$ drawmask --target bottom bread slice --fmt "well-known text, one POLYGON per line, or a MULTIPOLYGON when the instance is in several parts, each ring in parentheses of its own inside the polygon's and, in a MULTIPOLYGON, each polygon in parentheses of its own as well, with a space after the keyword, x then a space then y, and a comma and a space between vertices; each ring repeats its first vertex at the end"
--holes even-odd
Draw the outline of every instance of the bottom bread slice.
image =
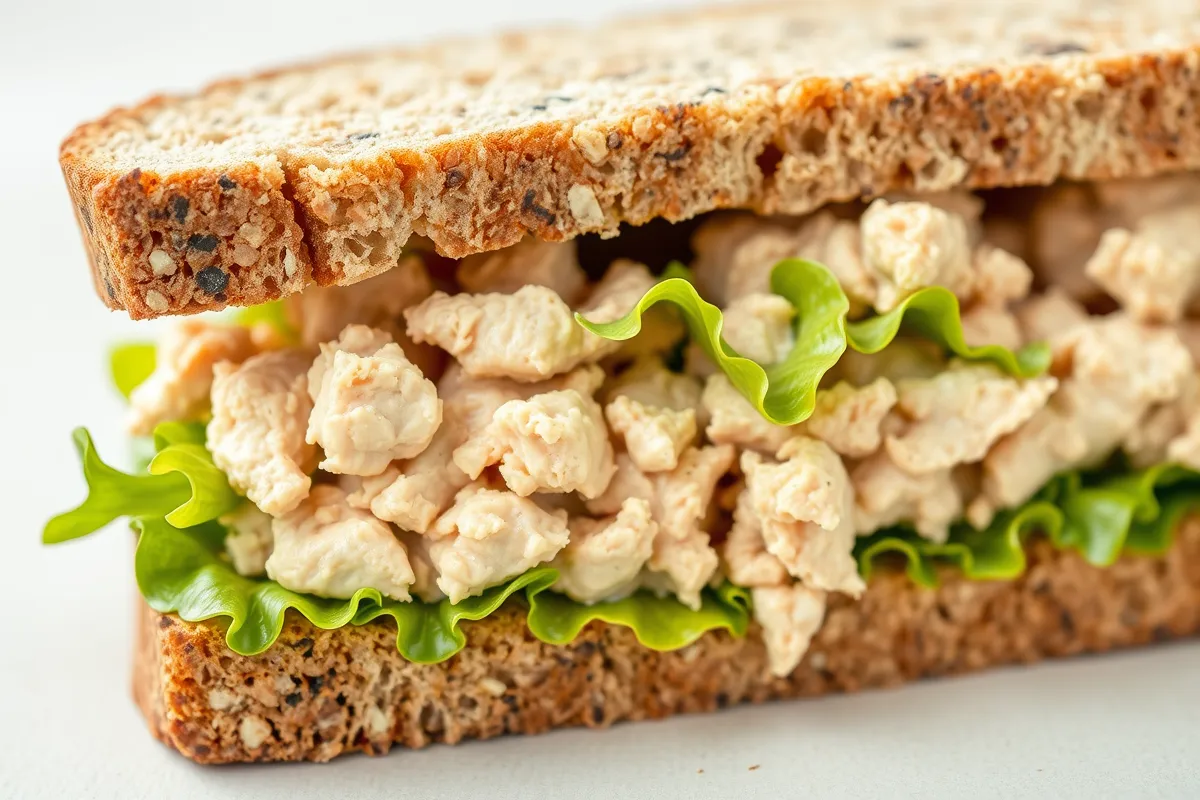
POLYGON ((919 588, 898 573, 876 575, 861 601, 833 598, 824 624, 800 667, 785 680, 769 676, 762 640, 754 629, 741 640, 716 632, 681 650, 662 654, 641 646, 627 629, 593 623, 569 646, 548 645, 531 637, 519 608, 508 607, 484 621, 467 624, 468 646, 456 657, 437 665, 412 664, 398 654, 391 622, 323 631, 297 616, 289 617, 278 643, 261 655, 246 658, 227 650, 219 623, 190 623, 142 607, 133 691, 154 735, 196 762, 327 760, 346 752, 386 753, 394 742, 411 747, 512 733, 536 733, 567 726, 603 727, 614 722, 712 710, 734 704, 889 686, 920 678, 1127 646, 1192 634, 1200 630, 1200 520, 1183 523, 1171 551, 1159 558, 1127 556, 1103 570, 1039 540, 1028 545, 1029 567, 1021 579, 997 582, 970 581, 946 569, 938 589, 919 588))

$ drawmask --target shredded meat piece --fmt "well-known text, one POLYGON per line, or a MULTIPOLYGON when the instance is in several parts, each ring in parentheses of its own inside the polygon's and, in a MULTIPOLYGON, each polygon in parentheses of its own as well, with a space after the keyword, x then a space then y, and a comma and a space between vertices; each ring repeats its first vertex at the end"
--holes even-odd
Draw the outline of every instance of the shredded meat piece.
POLYGON ((881 312, 890 311, 909 295, 922 288, 937 285, 946 287, 962 298, 968 297, 973 287, 973 278, 967 228, 963 219, 927 203, 917 202, 890 203, 878 198, 863 214, 860 222, 864 262, 877 276, 878 293, 874 305, 881 312))
POLYGON ((334 287, 313 286, 286 299, 289 317, 296 328, 303 344, 312 347, 334 339, 351 323, 384 330, 394 338, 401 329, 401 314, 407 308, 421 302, 433 293, 433 285, 420 255, 405 255, 393 268, 379 275, 348 286, 334 287))
POLYGON ((675 410, 642 404, 626 395, 619 395, 604 408, 604 415, 613 433, 621 438, 638 468, 644 472, 670 471, 676 467, 680 456, 695 438, 697 431, 696 415, 693 409, 675 410))
POLYGON ((1015 315, 1004 307, 980 304, 973 307, 962 314, 961 319, 964 339, 968 345, 975 347, 989 345, 997 345, 1013 350, 1019 349, 1023 343, 1020 325, 1015 315))
POLYGON ((570 520, 570 541, 550 564, 561 572, 555 588, 581 602, 588 603, 614 599, 627 595, 637 588, 639 575, 653 552, 653 544, 658 532, 658 524, 653 520, 649 501, 632 497, 624 501, 617 515, 599 519, 577 517, 570 520))
POLYGON ((976 303, 1001 307, 1009 303, 1023 299, 1028 296, 1032 284, 1033 272, 1024 260, 1005 250, 988 243, 982 243, 972 253, 973 285, 973 295, 976 303))
MULTIPOLYGON (((591 334, 576 323, 570 308, 553 290, 542 286, 526 285, 512 294, 447 294, 439 292, 404 312, 409 334, 416 342, 431 342, 450 352, 472 377, 498 377, 533 383, 570 370, 582 363, 595 361, 617 350, 620 344, 591 334)), ((617 261, 596 286, 581 313, 593 322, 609 322, 626 314, 655 281, 643 265, 617 261)))
POLYGON ((604 388, 603 396, 607 402, 622 394, 646 406, 679 410, 692 409, 700 414, 702 388, 701 383, 691 375, 676 373, 666 369, 661 360, 643 357, 636 360, 632 365, 609 380, 604 388))
POLYGON ((749 450, 742 454, 741 463, 751 501, 750 507, 757 516, 767 550, 784 564, 789 573, 811 587, 857 595, 864 587, 852 554, 855 535, 853 513, 854 495, 846 470, 837 454, 822 441, 797 435, 780 448, 776 462, 749 450))
POLYGON ((601 408, 591 397, 570 389, 537 394, 527 399, 512 399, 496 409, 490 422, 477 434, 473 435, 453 453, 455 465, 474 480, 486 467, 496 463, 510 490, 524 497, 536 492, 579 492, 585 497, 596 497, 604 491, 615 470, 613 454, 601 408))
POLYGON ((918 534, 935 542, 944 542, 948 536, 950 525, 963 514, 963 498, 949 468, 914 476, 898 466, 882 451, 856 465, 850 474, 855 496, 854 527, 860 536, 903 522, 911 524, 918 534))
POLYGON ((443 403, 443 421, 427 448, 413 459, 392 464, 378 476, 364 478, 350 496, 351 505, 369 509, 378 517, 395 523, 404 529, 425 533, 435 518, 449 506, 457 492, 469 483, 471 479, 453 462, 452 453, 473 435, 483 430, 491 421, 497 409, 512 400, 524 399, 540 391, 575 390, 588 397, 595 392, 603 379, 603 372, 596 365, 587 365, 553 380, 538 384, 523 384, 501 379, 477 379, 467 376, 461 368, 453 365, 439 381, 438 391, 443 403))
POLYGON ((796 255, 799 243, 797 235, 785 227, 748 215, 735 215, 708 220, 698 228, 692 239, 692 248, 696 256, 691 266, 701 296, 723 308, 743 294, 769 292, 770 271, 779 260, 796 255))
POLYGON ((405 548, 389 526, 368 513, 348 506, 344 492, 336 486, 322 485, 314 488, 310 496, 294 510, 273 520, 274 549, 266 564, 267 575, 285 588, 324 597, 349 598, 364 587, 374 588, 385 596, 402 601, 410 601, 409 588, 415 579, 405 548))
POLYGON ((654 472, 674 469, 682 452, 694 439, 702 419, 701 386, 692 376, 667 371, 659 359, 642 357, 610 381, 605 390, 605 416, 613 432, 624 440, 627 450, 641 471, 654 472))
POLYGON ((900 381, 897 385, 897 411, 904 423, 902 431, 887 436, 885 443, 888 454, 897 466, 915 475, 939 471, 959 464, 981 460, 1000 437, 1015 430, 1042 408, 1058 383, 1052 376, 1022 381, 1008 376, 990 365, 954 361, 948 370, 930 379, 900 381))
POLYGON ((273 546, 272 517, 262 511, 252 503, 243 503, 235 511, 220 518, 220 523, 226 528, 227 532, 224 542, 225 550, 238 574, 250 577, 256 577, 264 574, 266 562, 272 552, 273 546))
POLYGON ((442 406, 433 383, 425 378, 386 332, 359 325, 348 325, 334 342, 324 343, 308 374, 308 392, 314 403, 307 430, 306 442, 322 446, 325 457, 319 466, 327 472, 367 476, 380 474, 392 461, 413 458, 428 446, 441 422, 442 406))
POLYGON ((775 676, 786 677, 798 666, 824 619, 826 596, 825 592, 807 587, 800 583, 788 585, 752 588, 751 595, 754 618, 761 626, 771 672, 775 676))
POLYGON ((738 491, 733 518, 733 524, 719 551, 726 576, 735 584, 746 587, 769 587, 783 585, 791 581, 785 565, 767 550, 762 531, 762 521, 755 511, 750 491, 738 491))
POLYGON ((1014 312, 1025 341, 1032 342, 1046 341, 1078 325, 1083 325, 1089 321, 1089 316, 1082 306, 1060 289, 1052 287, 1044 292, 1030 298, 1016 307, 1014 312))
POLYGON ((445 599, 446 595, 437 584, 437 570, 430 557, 429 550, 432 541, 429 537, 409 531, 398 531, 397 536, 405 547, 414 576, 414 580, 410 589, 411 594, 426 603, 435 603, 445 599))
POLYGON ((861 388, 845 382, 839 382, 829 389, 818 391, 813 413, 801 427, 805 433, 823 441, 844 457, 863 458, 878 449, 882 440, 881 427, 889 411, 896 403, 896 389, 887 378, 880 377, 861 388))
POLYGON ((762 364, 769 364, 784 360, 794 347, 794 334, 792 323, 796 312, 790 302, 779 295, 752 293, 736 298, 723 312, 722 337, 738 354, 762 364))
MULTIPOLYGON (((1104 232, 1095 252, 1086 264, 1085 272, 1115 298, 1137 320, 1150 323, 1177 322, 1183 315, 1185 307, 1200 274, 1200 261, 1187 252, 1168 248, 1153 238, 1116 228, 1104 232)), ((1200 217, 1200 208, 1196 208, 1192 226, 1200 217)))
POLYGON ((212 418, 207 427, 207 444, 216 466, 226 473, 232 487, 245 495, 266 513, 276 516, 292 510, 307 496, 311 483, 308 473, 313 465, 316 450, 305 441, 305 431, 312 406, 307 390, 308 359, 298 351, 276 351, 256 355, 237 366, 224 361, 215 366, 212 390, 212 418))
POLYGON ((569 537, 566 511, 546 512, 531 500, 514 494, 473 485, 462 489, 456 496, 453 505, 439 518, 430 530, 429 558, 438 573, 437 585, 453 603, 480 594, 486 589, 551 559, 566 545, 569 537))
POLYGON ((784 426, 775 424, 766 419, 733 385, 722 372, 708 377, 702 397, 702 405, 711 418, 705 432, 710 440, 718 444, 734 444, 744 448, 773 452, 795 434, 795 426, 784 426))
POLYGON ((515 245, 496 251, 469 256, 460 262, 456 271, 457 283, 466 291, 472 293, 513 293, 526 285, 539 285, 551 289, 569 305, 579 301, 586 287, 587 279, 577 260, 575 241, 548 242, 528 237, 515 245))
POLYGON ((731 468, 736 453, 731 446, 690 448, 684 452, 675 470, 647 475, 639 471, 627 454, 617 455, 617 470, 606 492, 587 503, 588 510, 595 514, 615 514, 629 497, 647 500, 650 504, 652 517, 659 527, 647 573, 642 576, 643 584, 660 591, 674 592, 681 601, 694 609, 700 606, 700 592, 716 571, 718 559, 703 525, 712 501, 717 481, 731 468))
POLYGON ((189 318, 181 321, 168 328, 156 347, 156 363, 154 372, 131 392, 127 426, 131 435, 149 435, 159 423, 172 420, 195 418, 204 410, 208 402, 212 386, 214 365, 220 362, 240 363, 258 351, 252 330, 242 326, 212 324, 200 318, 189 318))
POLYGON ((879 353, 869 355, 848 349, 825 377, 824 385, 830 385, 837 381, 844 381, 856 387, 865 386, 882 377, 894 383, 903 379, 931 378, 945 369, 946 361, 937 343, 911 338, 897 338, 879 353))
POLYGON ((1191 357, 1174 331, 1139 324, 1123 316, 1115 315, 1073 325, 1053 340, 1055 363, 1052 370, 1060 376, 1060 386, 1047 407, 995 445, 984 460, 983 492, 995 507, 1010 507, 1026 501, 1057 472, 1099 463, 1129 436, 1136 425, 1153 406, 1179 398, 1193 371, 1191 357))

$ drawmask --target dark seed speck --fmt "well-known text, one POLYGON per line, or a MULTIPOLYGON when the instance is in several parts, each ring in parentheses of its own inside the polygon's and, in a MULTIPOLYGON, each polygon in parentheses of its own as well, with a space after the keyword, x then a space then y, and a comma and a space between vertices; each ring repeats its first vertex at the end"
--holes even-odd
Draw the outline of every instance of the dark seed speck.
POLYGON ((164 628, 171 627, 173 624, 172 620, 168 617, 164 616, 159 618, 159 627, 164 628))
POLYGON ((445 184, 446 188, 454 188, 460 185, 465 181, 465 177, 459 169, 455 168, 447 171, 446 175, 445 184))
POLYGON ((709 86, 702 91, 700 96, 702 97, 706 96, 710 94, 725 94, 726 90, 720 87, 714 86, 709 86))
POLYGON ((522 203, 522 210, 532 214, 541 219, 548 225, 553 225, 556 219, 556 215, 548 209, 536 203, 536 192, 532 189, 528 189, 525 194, 522 203))
POLYGON ((663 159, 668 162, 674 162, 683 159, 690 151, 692 147, 691 142, 686 142, 678 148, 669 152, 656 154, 655 156, 663 159))
POLYGON ((108 296, 110 300, 115 300, 115 289, 113 285, 109 279, 105 277, 105 288, 108 296))
POLYGON ((1076 53, 1084 53, 1089 52, 1087 48, 1077 43, 1071 42, 1058 42, 1056 43, 1036 43, 1028 45, 1026 49, 1028 52, 1049 57, 1060 55, 1076 53))
POLYGON ((591 708, 593 722, 597 725, 603 724, 604 719, 604 710, 602 706, 596 705, 591 708))
POLYGON ((189 211, 190 205, 188 199, 180 196, 175 196, 171 202, 172 213, 177 223, 181 225, 185 223, 189 211))
POLYGON ((888 41, 888 46, 894 49, 907 50, 919 48, 924 44, 924 40, 917 37, 898 37, 888 41))
POLYGON ((229 275, 218 267, 211 266, 203 269, 197 272, 194 277, 197 284, 201 290, 210 295, 217 295, 223 293, 228 283, 229 275))
POLYGON ((291 644, 291 648, 298 650, 303 650, 302 657, 311 657, 313 654, 313 647, 314 643, 312 639, 308 637, 304 637, 291 644))
POLYGON ((188 238, 187 243, 188 247, 195 250, 203 252, 213 252, 216 248, 218 244, 218 238, 214 235, 209 234, 207 235, 193 234, 188 238))
POLYGON ((620 149, 623 142, 621 134, 615 131, 609 133, 606 138, 606 146, 611 150, 620 149))
POLYGON ((288 706, 293 707, 297 706, 300 702, 302 698, 300 692, 295 692, 285 696, 285 702, 288 706))
POLYGON ((359 133, 350 134, 347 138, 352 141, 358 141, 375 138, 376 138, 380 135, 376 132, 363 132, 359 133))
POLYGON ((221 175, 218 180, 219 187, 223 190, 229 191, 237 188, 237 183, 231 179, 226 175, 221 175))
POLYGON ((324 683, 324 676, 314 676, 312 677, 307 677, 306 680, 308 684, 310 695, 315 695, 319 693, 324 683))
POLYGON ((223 292, 219 292, 213 296, 216 301, 224 304, 227 300, 227 295, 223 292))

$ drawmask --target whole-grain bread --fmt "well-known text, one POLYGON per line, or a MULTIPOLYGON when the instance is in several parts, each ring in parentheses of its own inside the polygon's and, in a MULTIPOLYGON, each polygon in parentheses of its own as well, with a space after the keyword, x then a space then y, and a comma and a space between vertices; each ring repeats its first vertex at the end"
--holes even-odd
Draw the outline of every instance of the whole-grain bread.
POLYGON ((468 647, 438 666, 408 663, 396 651, 394 626, 382 623, 324 631, 290 617, 277 644, 260 656, 242 657, 228 650, 219 624, 190 622, 142 608, 133 691, 153 734, 191 759, 205 763, 288 760, 326 760, 351 751, 384 754, 395 742, 410 747, 511 733, 536 733, 563 726, 603 727, 615 722, 711 710, 734 704, 889 686, 920 678, 1134 645, 1200 632, 1200 517, 1181 525, 1172 549, 1161 558, 1127 556, 1102 570, 1039 539, 1028 546, 1029 568, 1020 579, 1004 582, 971 581, 947 569, 937 590, 920 589, 899 573, 877 575, 860 602, 834 595, 824 624, 801 665, 786 679, 769 677, 764 646, 754 630, 742 640, 714 632, 683 650, 661 654, 639 645, 627 629, 593 622, 570 646, 547 645, 530 636, 519 609, 511 607, 467 628, 468 647))
POLYGON ((556 241, 590 231, 613 236, 619 224, 684 218, 716 208, 745 207, 765 213, 802 213, 828 202, 903 190, 934 190, 1137 176, 1200 166, 1200 15, 1195 4, 1170 0, 1037 0, 1033 2, 849 0, 833 4, 813 0, 680 13, 582 30, 552 30, 349 57, 212 85, 195 96, 155 98, 81 126, 64 141, 60 157, 102 299, 137 318, 262 302, 316 283, 347 284, 392 268, 410 235, 422 235, 452 258, 510 245, 529 234, 556 241))

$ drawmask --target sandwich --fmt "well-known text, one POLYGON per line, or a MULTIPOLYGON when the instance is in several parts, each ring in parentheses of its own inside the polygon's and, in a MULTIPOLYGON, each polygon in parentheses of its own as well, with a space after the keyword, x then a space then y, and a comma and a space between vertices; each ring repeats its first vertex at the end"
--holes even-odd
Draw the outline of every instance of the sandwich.
POLYGON ((707 9, 580 30, 553 30, 354 56, 217 83, 193 95, 155 98, 81 126, 63 142, 60 160, 101 302, 136 319, 175 317, 157 343, 123 343, 112 352, 113 383, 128 399, 131 466, 73 434, 88 487, 83 504, 48 521, 44 541, 64 543, 126 519, 135 532, 139 609, 134 694, 153 735, 197 763, 330 759, 343 753, 586 726, 863 688, 1186 636, 1200 630, 1200 179, 1200 19, 1181 3, 1114 3, 1095 15, 1073 0, 966 7, 948 0, 906 5, 856 1, 707 9))

